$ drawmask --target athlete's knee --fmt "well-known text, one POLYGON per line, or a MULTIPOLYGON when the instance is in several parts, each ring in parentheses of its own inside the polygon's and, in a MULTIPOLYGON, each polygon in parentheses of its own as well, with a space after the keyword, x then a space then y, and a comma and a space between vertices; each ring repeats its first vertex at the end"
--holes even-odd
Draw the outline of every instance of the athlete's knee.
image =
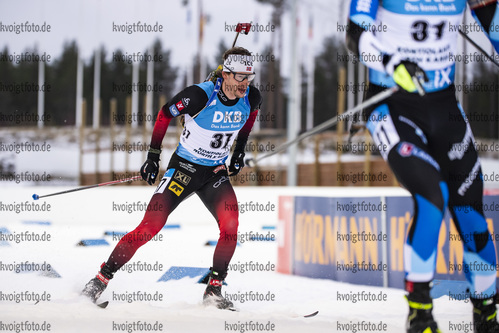
POLYGON ((227 218, 229 219, 220 220, 219 223, 220 233, 220 237, 226 240, 227 241, 232 241, 237 242, 238 224, 238 219, 234 218, 227 218))
POLYGON ((220 220, 220 230, 221 232, 230 233, 237 233, 238 229, 238 220, 239 219, 231 217, 233 218, 223 219, 225 220, 220 220))
MULTIPOLYGON (((225 209, 220 212, 218 212, 218 216, 217 217, 219 226, 221 231, 223 230, 229 232, 237 232, 238 224, 239 213, 239 209, 234 209, 234 207, 230 204, 228 205, 230 209, 225 209)), ((235 204, 237 208, 237 201, 235 204)))
POLYGON ((413 195, 418 213, 422 213, 428 214, 440 222, 447 207, 448 203, 448 189, 445 182, 441 181, 438 185, 434 186, 421 187, 415 191, 411 190, 412 195, 413 195), (430 210, 433 213, 429 214, 430 210))
MULTIPOLYGON (((475 210, 475 205, 466 205, 451 205, 450 209, 453 213, 454 221, 458 227, 463 243, 465 250, 469 252, 480 252, 486 248, 490 247, 495 258, 495 252, 492 237, 488 229, 488 225, 482 211, 478 210, 475 210)), ((480 209, 482 205, 480 202, 480 209)))
POLYGON ((159 219, 149 219, 145 217, 144 218, 141 223, 131 232, 126 235, 128 242, 134 242, 144 244, 150 240, 160 232, 165 224, 167 220, 159 219))
POLYGON ((434 190, 427 191, 425 195, 428 201, 434 205, 439 210, 443 213, 447 207, 448 203, 449 195, 449 191, 446 183, 442 181, 438 183, 438 186, 439 190, 434 190))
POLYGON ((170 209, 166 208, 160 201, 151 201, 149 205, 140 224, 136 229, 150 234, 157 234, 164 226, 167 220, 170 213, 170 209))

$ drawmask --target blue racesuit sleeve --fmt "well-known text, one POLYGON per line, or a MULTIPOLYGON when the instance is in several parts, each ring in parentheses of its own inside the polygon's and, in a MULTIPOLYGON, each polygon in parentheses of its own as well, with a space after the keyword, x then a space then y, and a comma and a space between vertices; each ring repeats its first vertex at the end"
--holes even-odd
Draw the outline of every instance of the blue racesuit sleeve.
POLYGON ((497 52, 499 53, 499 3, 497 0, 487 1, 472 1, 468 1, 473 16, 481 26, 497 52))
POLYGON ((350 10, 349 14, 346 40, 348 49, 357 56, 359 56, 361 62, 370 68, 381 71, 385 70, 380 62, 376 62, 376 63, 363 61, 363 54, 376 55, 382 55, 387 53, 384 48, 377 39, 375 35, 375 23, 377 11, 380 4, 378 0, 352 0, 350 4, 350 10))
POLYGON ((348 47, 355 55, 359 56, 361 52, 359 49, 359 40, 362 34, 368 32, 368 27, 374 24, 376 16, 377 9, 379 5, 379 0, 371 0, 367 1, 351 0, 348 22, 347 34, 346 38, 348 47))

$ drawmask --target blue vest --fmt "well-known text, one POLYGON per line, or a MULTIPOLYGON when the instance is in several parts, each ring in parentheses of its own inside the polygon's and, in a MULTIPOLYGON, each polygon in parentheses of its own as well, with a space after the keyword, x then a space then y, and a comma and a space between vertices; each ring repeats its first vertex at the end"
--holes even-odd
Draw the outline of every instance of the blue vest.
MULTIPOLYGON (((197 164, 209 166, 213 166, 224 164, 230 152, 230 149, 239 131, 245 124, 249 116, 251 110, 248 98, 249 86, 243 99, 241 97, 234 106, 226 106, 219 100, 218 91, 211 81, 207 81, 196 85, 204 90, 209 99, 205 108, 193 117, 186 114, 184 128, 176 152, 179 156, 197 164)), ((220 86, 222 81, 219 78, 220 86)))

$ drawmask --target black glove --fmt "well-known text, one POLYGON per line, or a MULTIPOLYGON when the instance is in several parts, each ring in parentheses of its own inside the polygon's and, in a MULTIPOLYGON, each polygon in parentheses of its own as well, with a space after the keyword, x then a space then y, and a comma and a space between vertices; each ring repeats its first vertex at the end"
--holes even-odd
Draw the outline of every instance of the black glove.
POLYGON ((229 176, 232 176, 237 175, 244 166, 244 159, 245 153, 236 151, 232 155, 229 167, 229 176))
POLYGON ((142 166, 140 170, 142 178, 150 185, 154 184, 157 178, 157 176, 159 172, 159 167, 160 153, 148 151, 147 159, 145 162, 142 166))

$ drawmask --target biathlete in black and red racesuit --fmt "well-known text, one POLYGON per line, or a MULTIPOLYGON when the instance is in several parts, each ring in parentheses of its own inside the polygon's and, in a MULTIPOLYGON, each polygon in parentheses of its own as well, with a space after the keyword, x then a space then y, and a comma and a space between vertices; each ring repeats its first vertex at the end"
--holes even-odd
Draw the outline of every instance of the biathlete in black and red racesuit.
POLYGON ((119 269, 130 260, 138 249, 157 234, 164 226, 170 213, 186 198, 195 192, 217 221, 220 234, 214 253, 209 281, 203 297, 204 304, 213 304, 220 308, 232 308, 233 304, 222 296, 221 287, 227 273, 228 266, 236 247, 238 227, 238 209, 229 209, 225 207, 237 207, 238 202, 228 176, 236 175, 244 166, 245 146, 254 123, 261 103, 260 90, 248 84, 255 78, 251 53, 242 47, 233 47, 225 52, 223 68, 218 70, 212 80, 188 87, 171 99, 159 112, 154 128, 147 160, 141 168, 141 176, 151 185, 155 183, 159 169, 160 147, 170 121, 175 117, 184 115, 184 128, 177 147, 170 160, 166 171, 152 197, 143 219, 139 225, 120 240, 96 276, 85 287, 82 293, 95 302, 107 286, 108 282, 119 269), (237 137, 237 141, 228 169, 225 164, 232 146, 237 137), (149 209, 149 207, 160 207, 163 209, 149 209))

